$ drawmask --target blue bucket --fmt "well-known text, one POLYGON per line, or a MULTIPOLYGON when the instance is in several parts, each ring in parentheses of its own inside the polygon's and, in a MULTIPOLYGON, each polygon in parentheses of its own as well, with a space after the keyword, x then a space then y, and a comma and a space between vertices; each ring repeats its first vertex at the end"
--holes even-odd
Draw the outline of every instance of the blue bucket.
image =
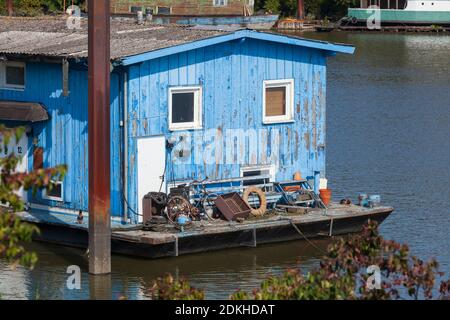
POLYGON ((189 217, 183 216, 179 216, 177 220, 178 224, 180 225, 184 225, 191 221, 189 217))
POLYGON ((368 195, 365 193, 359 193, 358 196, 358 204, 361 206, 366 206, 368 202, 368 195))

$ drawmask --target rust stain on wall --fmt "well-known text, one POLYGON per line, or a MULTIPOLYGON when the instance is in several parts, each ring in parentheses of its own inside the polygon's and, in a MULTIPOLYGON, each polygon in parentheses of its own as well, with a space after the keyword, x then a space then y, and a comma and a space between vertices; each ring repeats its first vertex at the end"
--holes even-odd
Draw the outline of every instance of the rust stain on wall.
POLYGON ((143 126, 145 134, 149 133, 148 132, 148 123, 145 119, 145 121, 143 121, 143 126))
POLYGON ((308 132, 304 134, 305 145, 308 151, 310 150, 310 135, 308 132))
POLYGON ((138 128, 137 120, 135 119, 133 119, 132 122, 132 134, 135 138, 137 136, 137 132, 138 128))

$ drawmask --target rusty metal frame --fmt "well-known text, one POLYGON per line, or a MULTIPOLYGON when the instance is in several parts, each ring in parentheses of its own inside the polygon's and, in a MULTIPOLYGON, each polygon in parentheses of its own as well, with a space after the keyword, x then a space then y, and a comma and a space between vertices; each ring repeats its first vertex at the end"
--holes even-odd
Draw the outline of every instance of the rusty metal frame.
POLYGON ((304 0, 298 0, 297 15, 299 20, 304 20, 305 18, 304 0))
POLYGON ((88 119, 89 135, 89 250, 90 254, 89 261, 89 273, 94 274, 107 274, 111 272, 111 235, 110 202, 110 67, 110 0, 101 0, 99 1, 88 1, 88 31, 89 35, 88 39, 89 93, 88 119))
POLYGON ((8 14, 9 18, 10 17, 12 16, 14 12, 13 11, 13 0, 7 0, 6 3, 8 14))

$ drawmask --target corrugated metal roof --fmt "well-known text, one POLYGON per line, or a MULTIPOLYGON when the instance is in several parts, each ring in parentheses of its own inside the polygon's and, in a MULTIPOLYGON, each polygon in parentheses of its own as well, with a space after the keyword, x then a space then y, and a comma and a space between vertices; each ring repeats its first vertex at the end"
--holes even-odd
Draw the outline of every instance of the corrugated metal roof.
MULTIPOLYGON (((226 28, 222 29, 216 27, 212 29, 188 26, 147 24, 139 25, 131 19, 120 19, 114 18, 111 23, 111 60, 120 60, 125 64, 129 64, 141 62, 157 56, 172 54, 177 50, 182 51, 246 37, 251 38, 313 48, 333 52, 354 53, 354 46, 335 44, 293 36, 284 36, 270 32, 261 32, 226 28)), ((0 18, 0 54, 9 54, 69 58, 87 58, 88 50, 87 19, 83 18, 79 29, 70 29, 67 25, 67 19, 63 17, 55 18, 50 17, 38 18, 5 18, 0 18)))
MULTIPOLYGON (((82 18, 81 29, 72 30, 67 27, 65 18, 5 18, 0 18, 0 53, 11 54, 75 58, 86 58, 88 45, 87 26, 87 20, 82 18)), ((129 20, 120 19, 113 19, 111 25, 111 59, 117 59, 200 40, 228 33, 221 30, 203 30, 193 29, 188 26, 161 25, 139 25, 129 20)))

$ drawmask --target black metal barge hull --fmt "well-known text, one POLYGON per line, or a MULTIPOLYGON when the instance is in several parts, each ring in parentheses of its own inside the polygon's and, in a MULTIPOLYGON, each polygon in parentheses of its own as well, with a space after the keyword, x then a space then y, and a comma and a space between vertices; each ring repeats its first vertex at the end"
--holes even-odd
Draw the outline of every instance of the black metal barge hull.
MULTIPOLYGON (((278 215, 263 219, 241 223, 215 222, 200 222, 184 232, 153 232, 113 226, 112 237, 112 253, 145 258, 160 258, 209 251, 240 247, 254 247, 265 244, 298 240, 321 238, 360 232, 364 224, 369 220, 376 221, 381 224, 393 211, 393 207, 383 207, 367 209, 356 206, 349 207, 345 206, 333 205, 326 213, 316 210, 305 215, 297 216, 278 215)), ((24 220, 37 225, 41 231, 39 235, 35 236, 35 240, 86 249, 88 245, 88 234, 86 226, 73 223, 50 221, 43 219, 41 214, 22 213, 18 215, 24 220)))

